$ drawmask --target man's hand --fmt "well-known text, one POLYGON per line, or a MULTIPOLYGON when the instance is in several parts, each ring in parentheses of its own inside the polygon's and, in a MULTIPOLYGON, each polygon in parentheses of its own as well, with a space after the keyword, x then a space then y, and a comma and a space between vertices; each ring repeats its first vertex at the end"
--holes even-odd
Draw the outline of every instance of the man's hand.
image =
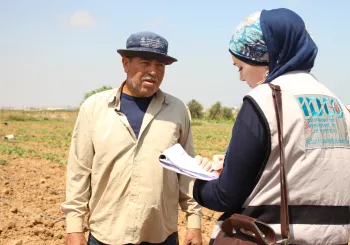
POLYGON ((79 233, 70 233, 66 235, 66 245, 86 245, 87 243, 85 236, 83 232, 79 233))
POLYGON ((183 245, 202 245, 202 242, 201 229, 189 228, 186 233, 183 245))

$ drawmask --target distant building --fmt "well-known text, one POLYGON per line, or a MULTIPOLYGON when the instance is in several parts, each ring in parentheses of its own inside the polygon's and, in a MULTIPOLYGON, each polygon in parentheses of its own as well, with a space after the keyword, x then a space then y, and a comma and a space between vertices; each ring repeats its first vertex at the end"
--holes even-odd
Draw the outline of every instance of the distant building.
POLYGON ((51 111, 65 110, 65 108, 57 108, 53 107, 50 107, 46 108, 46 110, 51 111))

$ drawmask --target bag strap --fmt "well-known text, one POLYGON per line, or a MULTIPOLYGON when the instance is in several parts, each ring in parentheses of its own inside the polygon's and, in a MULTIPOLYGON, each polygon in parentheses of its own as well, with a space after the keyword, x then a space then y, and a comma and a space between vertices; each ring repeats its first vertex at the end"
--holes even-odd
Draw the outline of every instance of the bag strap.
POLYGON ((287 184, 285 174, 285 156, 283 136, 283 130, 282 105, 281 90, 280 86, 269 83, 268 85, 272 90, 272 94, 274 103, 276 118, 277 120, 278 138, 280 153, 280 181, 281 195, 280 214, 281 232, 282 238, 288 241, 290 237, 289 220, 288 204, 287 189, 287 184))
POLYGON ((221 229, 223 233, 219 233, 219 234, 215 241, 215 245, 229 244, 236 240, 231 240, 228 238, 237 238, 245 242, 244 244, 261 244, 265 245, 282 244, 289 244, 290 237, 288 203, 287 190, 287 184, 285 174, 285 157, 283 135, 282 103, 281 89, 280 86, 269 83, 269 85, 272 90, 272 94, 274 106, 277 122, 278 138, 280 154, 280 188, 281 195, 280 214, 281 232, 282 240, 276 241, 275 231, 268 225, 248 216, 236 214, 233 215, 222 223, 221 229), (233 229, 235 229, 235 233, 233 233, 233 229))

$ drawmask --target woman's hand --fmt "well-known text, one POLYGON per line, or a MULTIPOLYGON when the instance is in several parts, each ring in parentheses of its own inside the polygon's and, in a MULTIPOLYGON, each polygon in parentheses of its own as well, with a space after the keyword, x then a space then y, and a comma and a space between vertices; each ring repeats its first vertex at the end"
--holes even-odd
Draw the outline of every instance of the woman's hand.
POLYGON ((219 154, 213 156, 212 160, 209 160, 208 158, 197 155, 195 158, 197 162, 203 169, 207 171, 212 172, 218 176, 220 175, 223 168, 223 166, 225 155, 219 154))

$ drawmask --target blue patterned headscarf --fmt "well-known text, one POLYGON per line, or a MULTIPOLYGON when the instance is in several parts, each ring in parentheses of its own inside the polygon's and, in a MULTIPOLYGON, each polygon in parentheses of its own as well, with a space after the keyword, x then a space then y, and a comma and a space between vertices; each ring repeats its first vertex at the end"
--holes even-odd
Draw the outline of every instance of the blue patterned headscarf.
POLYGON ((301 17, 291 10, 283 8, 268 10, 253 14, 246 18, 238 27, 235 31, 230 41, 229 50, 233 55, 245 62, 255 65, 269 65, 269 74, 266 79, 265 83, 271 82, 276 78, 288 72, 299 70, 309 71, 313 68, 318 49, 311 37, 304 22, 301 17))
POLYGON ((235 56, 240 59, 249 64, 256 65, 268 65, 269 61, 268 54, 268 50, 263 37, 263 34, 260 23, 260 12, 256 12, 247 17, 236 29, 233 34, 230 41, 229 46, 229 51, 235 56))

